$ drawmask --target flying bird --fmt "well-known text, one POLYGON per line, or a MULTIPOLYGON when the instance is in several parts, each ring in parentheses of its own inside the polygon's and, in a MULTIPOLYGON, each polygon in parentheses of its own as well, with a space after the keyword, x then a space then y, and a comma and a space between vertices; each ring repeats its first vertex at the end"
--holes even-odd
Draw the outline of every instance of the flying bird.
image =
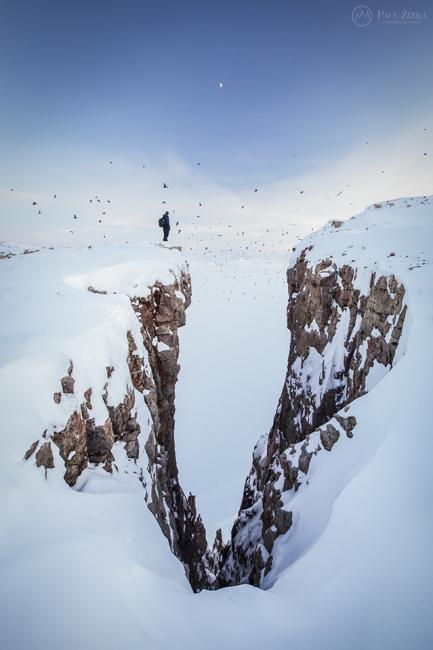
POLYGON ((163 186, 163 188, 166 189, 169 187, 167 185, 164 181, 163 186))

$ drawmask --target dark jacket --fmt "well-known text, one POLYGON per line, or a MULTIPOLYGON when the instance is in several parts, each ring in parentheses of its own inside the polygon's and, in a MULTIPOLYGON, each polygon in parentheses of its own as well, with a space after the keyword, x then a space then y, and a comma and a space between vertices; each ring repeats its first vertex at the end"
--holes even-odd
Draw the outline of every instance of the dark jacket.
POLYGON ((170 229, 170 223, 169 216, 168 214, 164 214, 162 218, 163 220, 163 227, 167 229, 170 229))

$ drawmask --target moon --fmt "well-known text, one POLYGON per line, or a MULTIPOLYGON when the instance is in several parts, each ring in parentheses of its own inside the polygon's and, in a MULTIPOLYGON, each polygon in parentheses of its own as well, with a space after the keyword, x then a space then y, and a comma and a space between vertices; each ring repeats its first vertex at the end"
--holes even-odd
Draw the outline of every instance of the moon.
POLYGON ((222 88, 223 86, 223 82, 221 81, 219 81, 219 88, 222 88))

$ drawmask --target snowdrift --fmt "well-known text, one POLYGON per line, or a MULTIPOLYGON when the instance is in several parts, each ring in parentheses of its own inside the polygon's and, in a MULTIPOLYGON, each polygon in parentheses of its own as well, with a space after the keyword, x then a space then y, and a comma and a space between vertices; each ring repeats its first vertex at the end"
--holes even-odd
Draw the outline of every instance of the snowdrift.
MULTIPOLYGON (((393 277, 404 289, 405 321, 390 371, 371 374, 364 392, 350 403, 350 415, 357 421, 351 437, 341 434, 331 449, 310 458, 309 470, 298 489, 282 502, 281 509, 293 513, 293 525, 275 539, 272 569, 262 591, 247 584, 193 595, 178 559, 173 555, 144 499, 146 482, 152 481, 147 463, 127 454, 127 440, 116 440, 112 446, 111 472, 90 462, 77 477, 72 489, 64 479, 66 464, 76 456, 62 458, 57 445, 51 444, 53 467, 36 464, 36 453, 82 404, 82 396, 91 387, 91 409, 95 427, 107 422, 107 404, 120 404, 128 391, 134 391, 133 418, 139 423, 138 444, 142 451, 152 431, 152 411, 131 382, 129 331, 137 347, 132 353, 151 365, 131 298, 151 295, 153 286, 179 283, 186 267, 180 254, 146 244, 27 252, 2 247, 0 273, 2 306, 0 384, 2 419, 0 444, 1 532, 0 539, 1 646, 18 650, 30 648, 163 648, 348 648, 430 648, 433 642, 432 617, 433 565, 429 553, 433 534, 431 461, 433 457, 430 412, 433 304, 433 200, 427 196, 380 203, 344 223, 330 224, 304 239, 287 265, 294 267, 302 250, 309 268, 330 260, 318 273, 347 264, 356 270, 355 288, 367 292, 371 275, 393 277), (74 378, 73 393, 67 390, 70 377, 74 378), (24 460, 38 438, 38 447, 24 460)), ((159 354, 168 354, 161 337, 153 343, 159 354)), ((168 540, 175 551, 176 539, 168 540)))

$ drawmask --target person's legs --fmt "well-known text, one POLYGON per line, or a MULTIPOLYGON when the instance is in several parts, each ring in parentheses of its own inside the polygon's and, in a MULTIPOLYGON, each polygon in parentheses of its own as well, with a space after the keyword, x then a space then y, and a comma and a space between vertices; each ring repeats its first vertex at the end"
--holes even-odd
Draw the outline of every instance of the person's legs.
POLYGON ((168 241, 169 228, 168 226, 164 226, 163 229, 164 236, 163 241, 168 241))

